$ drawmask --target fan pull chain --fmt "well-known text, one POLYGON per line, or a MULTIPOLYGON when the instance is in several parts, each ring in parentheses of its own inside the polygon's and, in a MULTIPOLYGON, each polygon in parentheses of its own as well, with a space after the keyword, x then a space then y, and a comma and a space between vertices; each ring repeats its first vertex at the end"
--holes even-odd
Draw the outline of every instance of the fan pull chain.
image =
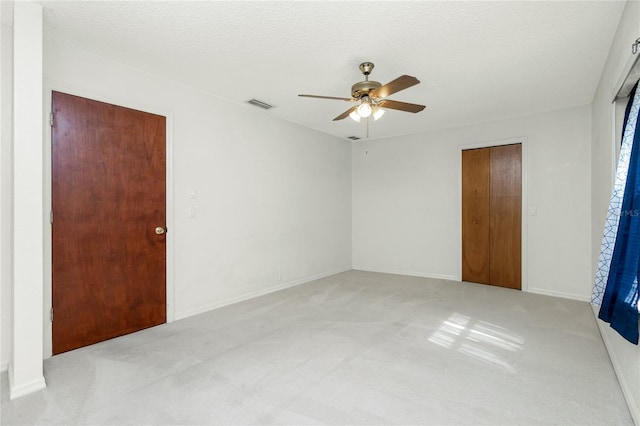
POLYGON ((368 141, 369 137, 369 117, 367 117, 366 120, 366 138, 368 141))

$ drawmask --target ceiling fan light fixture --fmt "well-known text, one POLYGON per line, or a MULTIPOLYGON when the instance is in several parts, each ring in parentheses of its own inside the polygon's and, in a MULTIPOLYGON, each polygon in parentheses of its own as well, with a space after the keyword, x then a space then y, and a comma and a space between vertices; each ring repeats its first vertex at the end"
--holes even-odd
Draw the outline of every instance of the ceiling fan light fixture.
POLYGON ((369 117, 372 113, 372 108, 368 99, 368 97, 363 97, 361 104, 357 107, 357 112, 360 117, 365 118, 369 117))
POLYGON ((376 109, 375 107, 373 114, 374 120, 378 120, 379 119, 383 116, 385 112, 382 108, 378 107, 376 109))
POLYGON ((354 121, 359 122, 361 121, 361 117, 360 116, 357 112, 358 111, 354 110, 349 114, 349 117, 353 119, 354 121))

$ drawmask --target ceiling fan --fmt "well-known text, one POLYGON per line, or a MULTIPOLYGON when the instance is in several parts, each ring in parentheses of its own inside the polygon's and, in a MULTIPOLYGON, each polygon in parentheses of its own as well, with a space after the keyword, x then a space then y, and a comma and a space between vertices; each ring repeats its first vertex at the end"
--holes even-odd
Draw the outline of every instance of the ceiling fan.
POLYGON ((376 81, 370 81, 369 76, 375 65, 370 62, 365 62, 360 64, 359 68, 365 77, 365 80, 354 84, 351 89, 352 98, 348 98, 302 94, 297 96, 325 99, 341 100, 350 102, 359 103, 333 119, 333 121, 341 120, 349 116, 354 120, 359 122, 361 118, 366 118, 372 115, 376 121, 385 113, 382 107, 402 111, 416 113, 421 111, 426 107, 423 105, 401 102, 387 99, 388 96, 413 86, 421 82, 417 78, 407 75, 403 75, 384 85, 376 81))

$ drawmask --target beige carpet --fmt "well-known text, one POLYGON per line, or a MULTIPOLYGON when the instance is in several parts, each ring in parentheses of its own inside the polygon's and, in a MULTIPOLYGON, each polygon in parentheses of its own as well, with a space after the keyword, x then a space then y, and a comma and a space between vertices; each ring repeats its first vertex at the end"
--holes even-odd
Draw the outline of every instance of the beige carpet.
POLYGON ((356 271, 351 271, 54 357, 44 362, 47 389, 11 402, 7 401, 6 372, 3 376, 2 424, 468 424, 633 424, 588 303, 584 303, 481 285, 356 271))

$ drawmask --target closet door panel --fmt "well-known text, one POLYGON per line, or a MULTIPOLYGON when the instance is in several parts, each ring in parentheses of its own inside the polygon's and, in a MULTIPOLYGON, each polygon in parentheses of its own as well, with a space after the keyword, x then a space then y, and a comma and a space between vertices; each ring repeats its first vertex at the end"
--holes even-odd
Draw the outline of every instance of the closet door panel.
POLYGON ((521 289, 521 225, 522 211, 521 144, 492 147, 490 158, 490 280, 491 284, 510 288, 521 289))
POLYGON ((462 152, 462 280, 479 283, 490 284, 490 152, 490 148, 480 149, 466 150, 462 152))

